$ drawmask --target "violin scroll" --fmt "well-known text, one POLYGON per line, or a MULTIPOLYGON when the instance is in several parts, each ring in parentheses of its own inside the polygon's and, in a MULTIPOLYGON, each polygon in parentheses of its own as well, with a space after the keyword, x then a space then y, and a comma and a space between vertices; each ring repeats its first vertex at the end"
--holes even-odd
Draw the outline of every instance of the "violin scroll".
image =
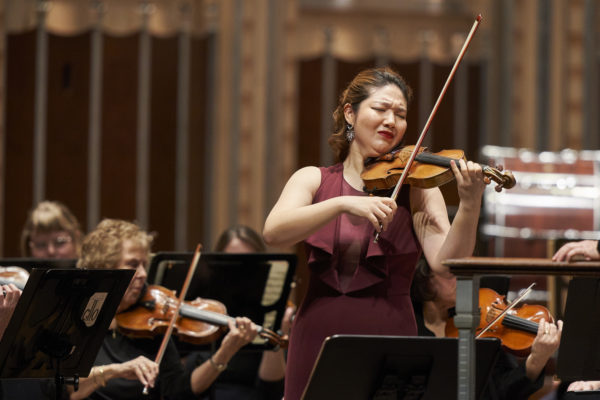
POLYGON ((500 164, 495 168, 489 166, 483 165, 482 169, 485 176, 490 179, 497 183, 495 189, 497 192, 501 192, 503 188, 506 189, 510 189, 516 185, 516 180, 512 172, 508 171, 502 172, 503 168, 500 164))

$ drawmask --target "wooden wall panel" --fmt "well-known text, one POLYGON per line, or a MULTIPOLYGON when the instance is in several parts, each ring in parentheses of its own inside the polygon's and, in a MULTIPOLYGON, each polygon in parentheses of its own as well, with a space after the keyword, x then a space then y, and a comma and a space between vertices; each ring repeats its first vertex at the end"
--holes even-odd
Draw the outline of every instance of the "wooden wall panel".
POLYGON ((191 45, 190 101, 189 126, 190 130, 189 143, 189 170, 188 225, 187 230, 188 248, 194 249, 196 244, 204 242, 203 231, 204 218, 210 211, 205 209, 205 191, 212 188, 205 188, 205 167, 206 157, 213 149, 206 149, 206 135, 215 133, 207 131, 207 108, 210 101, 208 97, 210 95, 208 83, 209 66, 210 44, 215 38, 209 36, 201 38, 193 38, 191 45))
POLYGON ((48 90, 46 144, 46 199, 62 201, 75 214, 85 231, 86 214, 88 141, 89 105, 90 33, 68 37, 49 35, 48 46, 48 90))
MULTIPOLYGON (((369 59, 358 62, 349 62, 341 60, 336 60, 336 76, 337 80, 336 84, 335 101, 334 107, 337 106, 341 93, 359 72, 365 69, 371 68, 375 66, 375 59, 369 59)), ((330 112, 331 115, 334 110, 333 108, 330 112)))
POLYGON ((419 79, 420 75, 418 62, 413 62, 399 63, 393 62, 389 66, 392 68, 402 76, 413 92, 413 98, 409 106, 407 117, 407 130, 403 140, 405 144, 414 144, 416 141, 423 127, 420 124, 418 118, 418 98, 419 94, 418 87, 419 79))
POLYGON ((482 98, 483 91, 481 86, 482 84, 482 75, 485 67, 481 64, 473 63, 463 66, 467 68, 468 84, 468 107, 465 111, 467 115, 468 142, 467 143, 466 154, 474 161, 480 161, 480 147, 488 143, 480 143, 481 133, 483 128, 482 123, 482 116, 485 115, 485 108, 487 99, 482 98))
POLYGON ((5 140, 4 211, 4 231, 3 256, 8 257, 20 256, 19 243, 21 230, 31 204, 33 195, 33 146, 35 67, 35 32, 31 31, 20 34, 13 34, 7 35, 6 69, 6 121, 5 140))
MULTIPOLYGON (((455 148, 454 141, 455 136, 454 129, 455 108, 454 99, 456 84, 450 84, 438 109, 432 121, 431 127, 427 135, 431 145, 430 150, 435 152, 444 149, 448 149, 455 148)), ((437 100, 450 72, 452 66, 445 64, 433 64, 433 76, 432 93, 429 94, 432 101, 432 108, 437 100)))
POLYGON ((104 50, 102 102, 101 206, 100 218, 117 218, 132 220, 136 217, 135 206, 136 166, 136 133, 137 125, 136 118, 137 112, 136 103, 137 99, 138 59, 138 50, 139 34, 126 37, 118 37, 104 36, 104 50))
POLYGON ((297 155, 298 167, 302 167, 306 166, 319 164, 320 145, 319 134, 320 136, 321 105, 322 70, 323 60, 320 58, 310 60, 300 61, 298 85, 298 109, 297 128, 298 136, 297 155))
POLYGON ((153 250, 174 250, 175 197, 176 127, 178 46, 178 37, 164 38, 152 38, 151 112, 150 167, 150 208, 149 229, 158 233, 153 246, 153 250))

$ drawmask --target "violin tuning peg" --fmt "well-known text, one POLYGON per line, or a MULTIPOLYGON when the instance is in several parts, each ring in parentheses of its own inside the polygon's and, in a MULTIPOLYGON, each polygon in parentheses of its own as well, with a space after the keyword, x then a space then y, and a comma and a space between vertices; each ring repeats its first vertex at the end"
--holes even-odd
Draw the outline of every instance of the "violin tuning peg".
POLYGON ((502 184, 498 184, 495 188, 495 189, 497 192, 501 192, 503 187, 503 185, 502 184))

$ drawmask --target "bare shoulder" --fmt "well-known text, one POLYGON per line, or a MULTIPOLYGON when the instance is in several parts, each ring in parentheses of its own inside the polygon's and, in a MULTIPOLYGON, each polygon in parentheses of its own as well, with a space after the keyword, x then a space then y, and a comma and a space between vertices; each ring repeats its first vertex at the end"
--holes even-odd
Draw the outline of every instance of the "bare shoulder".
POLYGON ((319 186, 321 182, 321 172, 319 168, 314 166, 308 166, 300 169, 295 172, 290 178, 287 185, 293 184, 294 185, 300 185, 310 190, 316 190, 319 186))

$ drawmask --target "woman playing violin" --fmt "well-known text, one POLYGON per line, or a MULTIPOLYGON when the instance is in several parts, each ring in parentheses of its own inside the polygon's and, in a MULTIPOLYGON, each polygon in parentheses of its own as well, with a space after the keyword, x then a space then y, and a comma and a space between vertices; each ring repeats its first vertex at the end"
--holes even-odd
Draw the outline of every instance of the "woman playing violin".
MULTIPOLYGON (((265 350, 261 352, 241 352, 235 355, 229 363, 229 367, 217 380, 213 386, 215 399, 224 400, 252 399, 257 400, 281 400, 283 393, 285 366, 284 350, 280 348, 275 350, 265 350)), ((216 252, 244 254, 251 253, 263 253, 267 250, 261 235, 251 228, 244 225, 235 225, 223 231, 217 240, 214 248, 216 252)), ((187 365, 195 366, 200 362, 204 362, 207 356, 204 351, 199 352, 192 352, 187 358, 187 365)), ((281 326, 282 334, 289 334, 290 317, 294 309, 287 307, 281 326)))
MULTIPOLYGON (((538 325, 537 333, 532 339, 530 352, 523 361, 505 351, 501 351, 482 398, 500 400, 525 399, 542 387, 544 380, 544 369, 549 359, 559 347, 563 324, 561 320, 555 324, 542 318, 538 325)), ((421 259, 417 265, 411 291, 419 336, 429 336, 444 337, 449 316, 449 311, 454 308, 456 300, 456 280, 453 276, 441 275, 431 269, 425 260, 421 259)))
POLYGON ((286 375, 285 400, 294 400, 301 397, 324 338, 336 334, 416 335, 417 330, 409 294, 409 288, 416 262, 422 251, 434 270, 442 274, 450 273, 441 263, 443 259, 469 256, 473 252, 482 195, 485 185, 481 166, 460 160, 460 167, 453 161, 451 167, 456 179, 460 201, 455 220, 450 225, 443 196, 438 188, 425 189, 403 186, 396 201, 390 198, 368 196, 362 191, 363 185, 360 175, 368 158, 381 156, 397 146, 406 132, 408 107, 411 99, 411 90, 402 78, 390 68, 367 69, 358 74, 343 92, 334 114, 334 132, 329 141, 339 162, 331 167, 304 167, 292 175, 266 221, 263 234, 268 246, 289 246, 304 240, 311 271, 308 292, 295 318, 290 337, 286 375), (374 244, 374 232, 380 232, 379 240, 374 244))
MULTIPOLYGON (((161 336, 154 339, 144 339, 127 337, 117 332, 115 320, 106 336, 89 376, 80 380, 79 390, 71 393, 71 399, 160 399, 164 398, 175 399, 196 398, 205 391, 225 368, 228 362, 239 349, 254 339, 257 333, 256 327, 246 318, 236 318, 234 323, 230 323, 229 330, 218 349, 208 360, 185 374, 177 349, 171 340, 159 366, 153 361, 161 344, 161 336), (149 395, 143 395, 143 389, 146 384, 149 388, 149 395)), ((136 225, 125 221, 108 219, 103 221, 84 239, 78 267, 85 268, 109 268, 113 269, 128 268, 136 271, 118 307, 117 314, 136 304, 144 292, 147 275, 146 270, 148 263, 152 237, 136 225)))

